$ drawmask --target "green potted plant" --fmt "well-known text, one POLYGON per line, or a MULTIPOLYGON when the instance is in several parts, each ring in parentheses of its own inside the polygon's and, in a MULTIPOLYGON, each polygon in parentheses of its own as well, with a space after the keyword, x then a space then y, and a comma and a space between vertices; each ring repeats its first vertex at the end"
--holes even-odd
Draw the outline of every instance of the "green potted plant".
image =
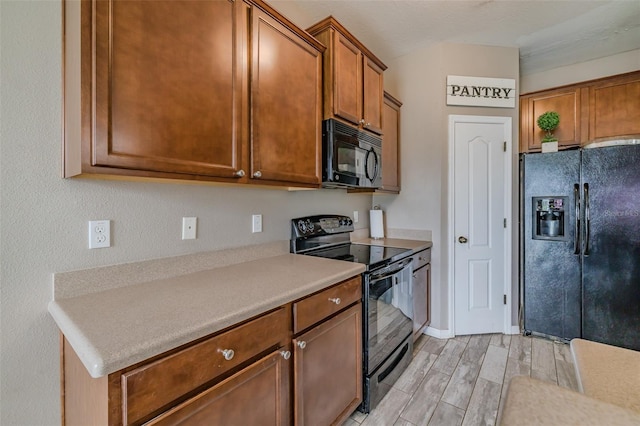
POLYGON ((537 120, 537 124, 539 128, 545 132, 545 136, 542 140, 542 152, 556 152, 558 147, 558 139, 554 137, 553 132, 559 124, 560 120, 559 114, 554 111, 547 111, 539 116, 537 120))

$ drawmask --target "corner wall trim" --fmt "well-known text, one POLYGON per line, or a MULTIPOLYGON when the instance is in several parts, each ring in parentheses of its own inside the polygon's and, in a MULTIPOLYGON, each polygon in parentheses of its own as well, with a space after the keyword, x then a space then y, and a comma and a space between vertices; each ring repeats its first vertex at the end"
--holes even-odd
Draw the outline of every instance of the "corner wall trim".
POLYGON ((427 328, 424 332, 426 335, 440 339, 444 339, 451 338, 455 337, 452 331, 448 329, 442 330, 431 327, 427 327, 427 328))

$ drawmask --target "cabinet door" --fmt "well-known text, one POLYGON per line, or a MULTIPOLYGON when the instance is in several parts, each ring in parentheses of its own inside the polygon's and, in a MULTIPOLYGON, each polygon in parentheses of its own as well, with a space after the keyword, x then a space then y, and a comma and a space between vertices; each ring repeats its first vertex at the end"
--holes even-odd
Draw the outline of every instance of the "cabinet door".
POLYGON ((386 93, 385 92, 383 110, 383 125, 382 127, 384 132, 382 150, 382 190, 399 193, 400 189, 400 111, 401 103, 386 93))
POLYGON ((362 55, 359 49, 348 40, 337 32, 334 32, 333 47, 334 71, 334 115, 342 118, 356 125, 360 125, 362 117, 362 55))
POLYGON ((152 420, 148 425, 290 425, 290 406, 289 363, 281 351, 277 351, 242 370, 229 378, 152 420))
POLYGON ((383 83, 383 70, 366 56, 363 56, 363 110, 364 128, 378 134, 382 134, 382 126, 383 94, 384 90, 383 83))
POLYGON ((413 325, 413 333, 414 342, 419 337, 424 327, 430 323, 430 265, 426 265, 413 273, 413 310, 414 314, 413 325))
MULTIPOLYGON (((242 45, 247 27, 243 9, 235 2, 225 0, 213 1, 174 1, 154 2, 134 1, 94 1, 95 37, 95 96, 92 108, 95 120, 91 138, 92 147, 90 165, 149 171, 168 172, 232 178, 238 169, 243 135, 242 126, 243 55, 246 50, 242 45)), ((87 90, 82 96, 91 100, 90 86, 84 85, 87 90)))
POLYGON ((595 84, 589 87, 589 141, 620 137, 624 138, 640 136, 640 72, 631 76, 627 76, 595 84))
POLYGON ((556 111, 560 116, 560 122, 558 127, 553 132, 554 136, 558 139, 558 145, 566 147, 580 145, 581 141, 581 93, 579 88, 571 88, 552 91, 532 96, 527 98, 527 106, 522 112, 523 121, 526 121, 526 126, 528 130, 527 139, 527 146, 528 150, 541 150, 541 141, 545 136, 545 132, 537 126, 537 120, 540 115, 548 111, 556 111))
POLYGON ((322 57, 320 52, 297 35, 264 12, 254 7, 252 32, 253 36, 251 95, 251 124, 252 128, 251 147, 251 176, 255 179, 313 184, 320 184, 321 151, 322 57))
POLYGON ((362 304, 357 304, 307 332, 294 340, 294 415, 295 425, 320 425, 341 424, 362 401, 363 384, 362 379, 362 304))

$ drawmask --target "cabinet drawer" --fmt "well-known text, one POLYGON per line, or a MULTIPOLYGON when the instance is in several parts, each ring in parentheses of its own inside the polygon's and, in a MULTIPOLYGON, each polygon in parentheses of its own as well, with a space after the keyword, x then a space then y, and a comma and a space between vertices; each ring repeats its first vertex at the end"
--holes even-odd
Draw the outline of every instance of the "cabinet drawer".
POLYGON ((412 267, 413 271, 416 271, 422 267, 430 263, 431 257, 431 249, 427 249, 417 253, 413 255, 412 260, 412 267))
POLYGON ((298 333, 303 330, 339 311, 353 303, 361 300, 362 290, 361 278, 359 276, 322 291, 297 302, 293 303, 294 333, 298 333))
POLYGON ((285 350, 275 352, 243 369, 235 374, 194 397, 182 403, 149 422, 146 426, 196 425, 290 425, 290 401, 289 362, 281 354, 285 350))
POLYGON ((185 349, 128 372, 122 374, 123 424, 130 424, 140 421, 184 395, 211 381, 221 374, 239 365, 253 357, 271 348, 278 346, 288 338, 289 328, 287 311, 284 307, 185 349), (222 350, 233 350, 233 355, 228 351, 226 360, 222 350))

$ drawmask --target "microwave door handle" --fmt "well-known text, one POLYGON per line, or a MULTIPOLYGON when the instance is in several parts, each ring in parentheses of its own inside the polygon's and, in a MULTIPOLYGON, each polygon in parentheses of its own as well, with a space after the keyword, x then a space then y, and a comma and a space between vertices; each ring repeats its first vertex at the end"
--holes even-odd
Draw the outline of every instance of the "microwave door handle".
POLYGON ((373 153, 374 157, 375 164, 374 165, 374 176, 372 180, 372 182, 376 180, 378 176, 380 168, 379 159, 377 154, 372 147, 371 152, 373 153))
POLYGON ((364 168, 365 172, 365 176, 368 180, 373 181, 375 178, 376 177, 372 178, 369 174, 369 156, 373 153, 375 156, 375 153, 372 148, 371 150, 367 151, 367 153, 365 157, 365 163, 364 168))

